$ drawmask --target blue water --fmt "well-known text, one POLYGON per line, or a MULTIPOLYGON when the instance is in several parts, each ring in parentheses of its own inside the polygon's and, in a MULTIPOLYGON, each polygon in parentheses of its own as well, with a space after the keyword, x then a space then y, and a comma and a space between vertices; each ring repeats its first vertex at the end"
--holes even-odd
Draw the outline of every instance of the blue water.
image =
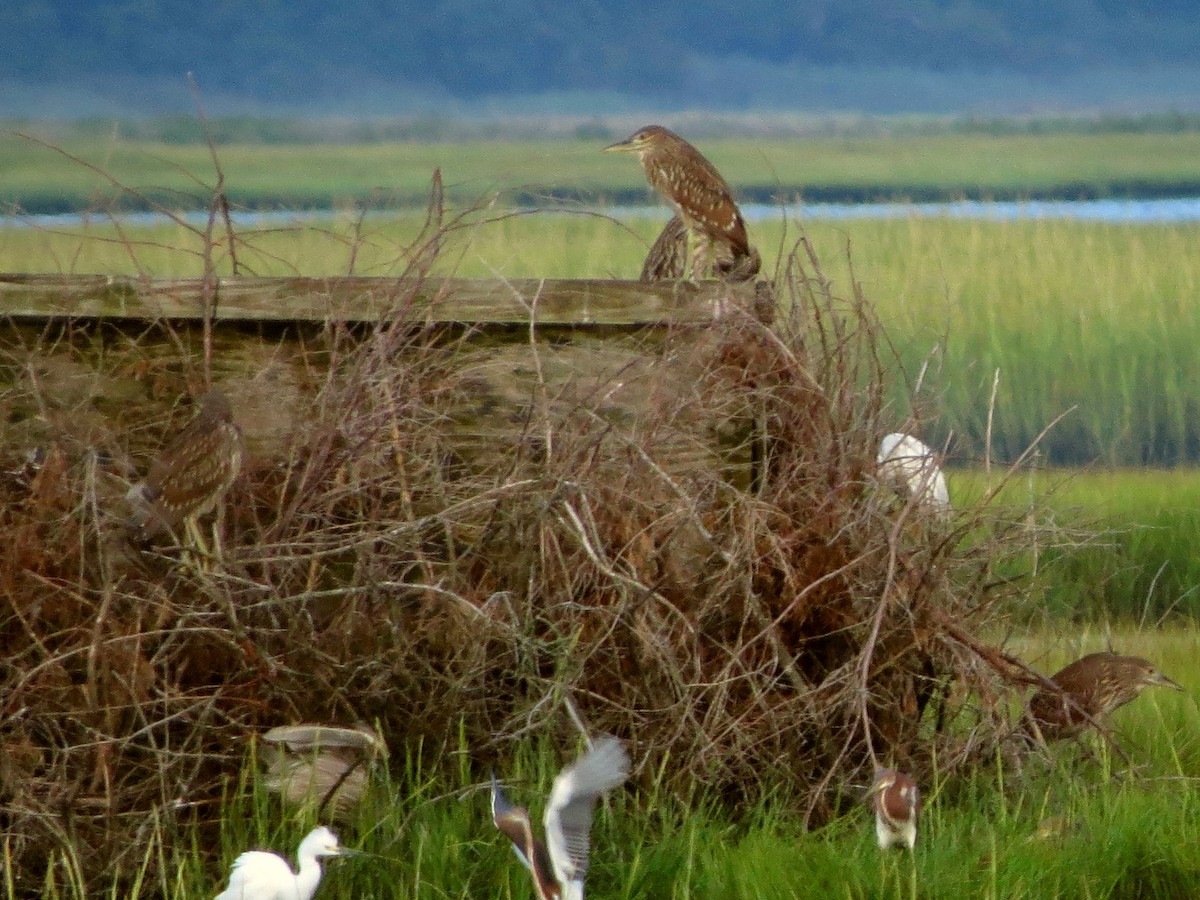
MULTIPOLYGON (((1114 199, 1063 201, 964 201, 940 203, 898 203, 852 204, 818 203, 784 207, 787 216, 801 220, 892 219, 913 216, 987 220, 1052 219, 1121 223, 1172 223, 1200 221, 1200 197, 1170 199, 1114 199)), ((781 208, 767 205, 743 206, 743 214, 751 221, 778 218, 781 208)))
MULTIPOLYGON (((1143 224, 1200 222, 1200 197, 1170 199, 1117 199, 1062 201, 970 201, 919 203, 874 203, 852 204, 822 203, 777 205, 748 204, 741 207, 745 218, 751 222, 778 219, 783 216, 803 222, 857 219, 893 219, 909 217, 941 217, 970 220, 1064 219, 1081 221, 1143 224)), ((344 214, 333 210, 242 211, 231 213, 234 224, 240 227, 265 228, 330 221, 344 214)), ((101 224, 110 221, 105 215, 56 214, 52 215, 0 216, 0 228, 25 227, 42 229, 77 228, 87 222, 101 224)), ((666 211, 664 206, 607 207, 599 211, 618 219, 637 216, 663 216, 666 211)), ((158 212, 131 212, 118 215, 123 225, 164 224, 170 220, 158 212)), ((192 226, 203 227, 207 220, 208 212, 196 211, 178 214, 192 226)))

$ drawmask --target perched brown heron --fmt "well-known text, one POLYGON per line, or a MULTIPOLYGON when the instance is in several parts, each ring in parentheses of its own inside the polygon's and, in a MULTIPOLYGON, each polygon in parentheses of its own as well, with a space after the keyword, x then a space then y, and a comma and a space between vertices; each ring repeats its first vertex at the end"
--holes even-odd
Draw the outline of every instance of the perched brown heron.
POLYGON ((1115 710, 1133 700, 1147 687, 1163 686, 1183 691, 1182 687, 1159 671, 1151 662, 1139 657, 1125 656, 1106 651, 1089 654, 1071 663, 1050 677, 1062 692, 1043 687, 1029 700, 1028 710, 1033 723, 1046 741, 1073 737, 1085 731, 1094 721, 1100 722, 1115 710))
POLYGON ((130 525, 134 539, 140 542, 149 541, 164 532, 172 533, 182 522, 191 541, 205 558, 211 555, 198 526, 198 518, 216 509, 219 513, 212 530, 216 557, 220 559, 219 504, 238 476, 243 455, 243 437, 234 421, 229 400, 219 391, 209 391, 198 400, 199 413, 161 452, 151 465, 145 479, 132 487, 125 497, 133 509, 130 525))
POLYGON ((921 803, 919 788, 911 777, 894 769, 878 769, 867 797, 875 812, 877 843, 882 850, 901 844, 911 851, 915 846, 921 803))
POLYGON ((279 795, 285 803, 303 810, 315 810, 317 820, 321 819, 326 806, 330 806, 332 819, 345 821, 365 792, 372 763, 387 756, 386 745, 378 733, 365 725, 351 728, 327 725, 303 724, 272 728, 260 737, 265 746, 262 756, 267 765, 266 787, 279 795))
POLYGON ((648 282, 667 280, 677 280, 685 277, 687 256, 687 227, 682 218, 675 214, 666 224, 648 251, 639 277, 639 281, 648 282))
POLYGON ((535 837, 527 808, 510 805, 501 791, 499 784, 493 776, 491 806, 494 824, 512 841, 515 852, 532 874, 538 900, 583 900, 585 875, 588 867, 591 827, 595 802, 600 795, 620 785, 628 778, 630 762, 627 753, 618 738, 607 736, 600 739, 572 765, 561 771, 554 781, 544 817, 546 845, 535 837))
POLYGON ((605 151, 637 153, 648 182, 675 210, 693 241, 692 278, 698 281, 706 276, 711 266, 721 278, 737 281, 748 280, 759 271, 761 260, 757 251, 749 244, 745 224, 729 186, 713 165, 687 141, 665 128, 653 125, 640 129, 627 139, 606 147, 605 151))

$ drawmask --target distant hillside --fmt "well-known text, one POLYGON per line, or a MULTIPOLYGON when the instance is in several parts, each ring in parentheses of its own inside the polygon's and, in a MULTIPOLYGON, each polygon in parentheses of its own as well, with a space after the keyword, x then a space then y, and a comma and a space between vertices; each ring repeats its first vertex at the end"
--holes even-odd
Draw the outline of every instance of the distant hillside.
MULTIPOLYGON (((421 3, 380 0, 249 0, 198 4, 189 0, 9 0, 0 4, 0 33, 9 36, 0 63, 0 116, 4 83, 38 87, 64 85, 111 91, 127 105, 155 101, 146 85, 168 82, 177 93, 185 71, 194 72, 207 94, 252 97, 265 105, 373 95, 446 104, 497 95, 570 92, 640 98, 678 106, 812 100, 812 94, 829 94, 833 101, 864 70, 886 80, 886 73, 922 73, 942 81, 1020 76, 1011 89, 1035 92, 1072 73, 1117 69, 1126 72, 1200 68, 1200 3, 1190 0, 745 0, 736 5, 708 0, 669 5, 627 0, 430 0, 421 3), (790 73, 835 72, 826 85, 790 73)), ((923 88, 910 76, 886 102, 900 108, 921 98, 923 88)))

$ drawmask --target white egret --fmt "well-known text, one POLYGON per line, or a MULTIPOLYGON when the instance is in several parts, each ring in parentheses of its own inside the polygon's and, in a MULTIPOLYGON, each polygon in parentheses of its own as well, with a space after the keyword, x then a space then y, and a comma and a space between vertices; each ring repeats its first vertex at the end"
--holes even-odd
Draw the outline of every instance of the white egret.
POLYGON ((214 900, 311 900, 321 879, 320 858, 349 855, 353 852, 340 846, 336 835, 327 827, 319 826, 307 834, 300 844, 297 852, 298 871, 294 873, 284 858, 274 852, 260 851, 248 851, 237 857, 232 866, 228 886, 214 900))
POLYGON ((511 805, 504 796, 497 781, 492 780, 492 812, 495 825, 509 837, 519 858, 531 871, 539 900, 584 900, 584 880, 588 866, 591 827, 595 802, 600 795, 623 783, 629 776, 630 760, 621 742, 616 737, 608 736, 600 739, 572 765, 561 771, 554 781, 544 818, 546 845, 534 836, 527 808, 511 805))
POLYGON ((890 433, 882 439, 877 457, 878 470, 880 477, 897 485, 915 498, 920 507, 940 515, 948 515, 951 511, 950 497, 944 476, 936 460, 936 454, 932 449, 915 437, 901 433, 890 433))

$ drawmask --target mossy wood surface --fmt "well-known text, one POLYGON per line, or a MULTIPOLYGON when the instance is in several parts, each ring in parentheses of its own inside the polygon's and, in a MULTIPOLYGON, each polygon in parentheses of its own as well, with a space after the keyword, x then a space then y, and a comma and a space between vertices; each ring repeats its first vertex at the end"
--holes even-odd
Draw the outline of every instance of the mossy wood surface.
POLYGON ((415 288, 411 279, 380 277, 215 277, 209 280, 91 275, 0 274, 0 309, 16 319, 89 318, 108 320, 202 320, 211 302, 213 321, 302 322, 374 322, 396 313, 419 323, 504 323, 649 325, 710 322, 731 297, 754 298, 754 287, 708 283, 543 279, 486 280, 459 278, 425 278, 415 288), (398 309, 397 299, 403 297, 405 305, 398 309))
POLYGON ((61 442, 64 430, 91 447, 144 463, 162 429, 147 424, 188 415, 177 405, 206 388, 203 339, 204 308, 212 302, 211 383, 230 397, 251 453, 266 465, 285 456, 296 432, 310 417, 312 402, 345 347, 361 338, 364 326, 395 325, 412 331, 414 352, 444 357, 442 381, 433 388, 448 400, 444 422, 458 462, 475 471, 501 467, 515 445, 540 451, 544 437, 530 424, 551 416, 591 420, 628 437, 631 449, 646 431, 663 428, 670 408, 671 472, 685 474, 698 466, 716 466, 743 486, 749 479, 748 423, 740 412, 725 421, 688 420, 687 398, 704 389, 699 366, 724 310, 761 301, 750 287, 704 284, 607 281, 350 278, 244 278, 188 279, 0 274, 0 388, 5 389, 9 440, 30 451, 61 442))

